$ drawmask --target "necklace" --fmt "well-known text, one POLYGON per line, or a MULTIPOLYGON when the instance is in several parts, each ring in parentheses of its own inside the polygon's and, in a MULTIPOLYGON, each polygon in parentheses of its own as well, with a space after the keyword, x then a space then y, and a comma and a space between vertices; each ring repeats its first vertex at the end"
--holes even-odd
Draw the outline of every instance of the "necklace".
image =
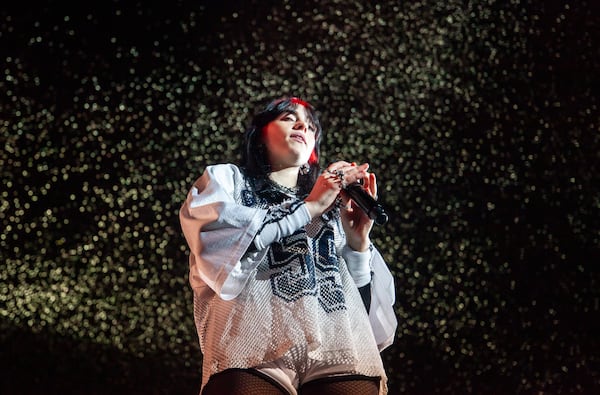
POLYGON ((287 187, 282 185, 267 177, 267 179, 270 185, 276 189, 280 190, 280 191, 290 195, 297 195, 299 191, 299 189, 296 185, 296 187, 287 187))

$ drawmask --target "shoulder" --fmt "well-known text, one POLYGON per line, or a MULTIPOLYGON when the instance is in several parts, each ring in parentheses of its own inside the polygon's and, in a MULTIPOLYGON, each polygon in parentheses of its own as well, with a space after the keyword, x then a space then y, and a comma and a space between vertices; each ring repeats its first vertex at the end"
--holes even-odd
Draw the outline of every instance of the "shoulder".
POLYGON ((214 178, 232 178, 243 177, 241 170, 237 165, 229 163, 225 163, 221 164, 216 164, 207 166, 204 173, 208 175, 209 177, 214 178))
POLYGON ((229 163, 225 163, 223 164, 216 164, 207 166, 199 182, 201 188, 211 183, 216 183, 226 190, 233 191, 236 185, 244 180, 244 176, 241 170, 237 165, 229 163))

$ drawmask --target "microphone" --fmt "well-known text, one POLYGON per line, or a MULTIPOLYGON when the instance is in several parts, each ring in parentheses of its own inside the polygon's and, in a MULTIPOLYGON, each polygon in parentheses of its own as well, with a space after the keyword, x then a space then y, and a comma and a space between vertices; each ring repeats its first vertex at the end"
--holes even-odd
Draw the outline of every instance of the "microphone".
POLYGON ((382 205, 377 202, 362 186, 358 181, 347 186, 343 189, 348 195, 376 224, 381 225, 385 224, 388 220, 388 216, 385 211, 382 205))

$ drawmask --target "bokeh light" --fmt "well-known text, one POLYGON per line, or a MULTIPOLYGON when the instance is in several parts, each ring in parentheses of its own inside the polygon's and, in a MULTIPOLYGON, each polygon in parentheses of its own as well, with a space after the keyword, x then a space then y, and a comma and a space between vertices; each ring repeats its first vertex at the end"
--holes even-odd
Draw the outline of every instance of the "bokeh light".
POLYGON ((294 93, 318 107, 326 133, 322 158, 369 162, 378 179, 381 199, 391 214, 390 223, 374 229, 373 236, 396 278, 398 326, 396 343, 383 353, 392 394, 600 394, 599 338, 600 150, 598 85, 600 56, 598 8, 593 1, 382 1, 174 1, 157 4, 118 1, 72 4, 70 9, 55 0, 6 5, 0 12, 0 136, 1 140, 0 275, 0 393, 48 393, 197 393, 201 363, 187 280, 187 253, 176 215, 190 185, 208 164, 237 161, 242 133, 252 114, 273 97, 294 93))

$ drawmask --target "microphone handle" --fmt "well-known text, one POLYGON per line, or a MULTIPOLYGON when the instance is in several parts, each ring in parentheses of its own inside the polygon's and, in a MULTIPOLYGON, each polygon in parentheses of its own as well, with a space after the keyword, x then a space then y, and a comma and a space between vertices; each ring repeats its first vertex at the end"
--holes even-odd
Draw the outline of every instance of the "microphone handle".
POLYGON ((361 184, 357 182, 349 185, 344 188, 344 190, 349 196, 376 224, 381 225, 385 224, 388 220, 388 216, 385 211, 382 205, 377 202, 368 192, 364 190, 361 184))

